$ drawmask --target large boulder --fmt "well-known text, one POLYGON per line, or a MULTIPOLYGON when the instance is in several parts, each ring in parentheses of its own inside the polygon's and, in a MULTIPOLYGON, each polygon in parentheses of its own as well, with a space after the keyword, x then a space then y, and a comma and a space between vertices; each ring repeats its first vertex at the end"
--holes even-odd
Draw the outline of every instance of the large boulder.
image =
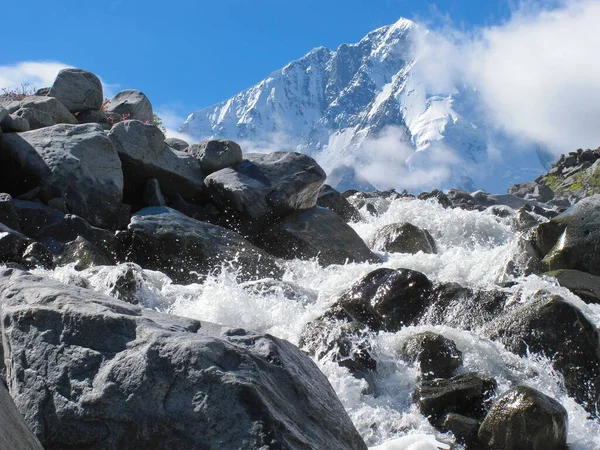
POLYGON ((154 116, 152 106, 145 94, 137 90, 124 90, 115 95, 105 107, 106 112, 116 113, 127 118, 127 119, 136 120, 154 125, 154 116))
POLYGON ((317 205, 328 208, 337 214, 346 222, 358 222, 361 218, 359 211, 340 193, 327 184, 322 186, 317 199, 317 205))
POLYGON ((123 190, 123 174, 120 160, 114 147, 103 131, 101 126, 95 124, 79 125, 60 125, 18 134, 3 135, 0 144, 2 163, 13 168, 13 178, 4 181, 20 194, 36 186, 41 186, 41 199, 47 201, 57 197, 62 197, 70 212, 84 218, 94 225, 106 228, 117 227, 123 220, 122 194, 123 190))
POLYGON ((184 150, 186 152, 197 158, 202 169, 207 175, 222 169, 236 165, 242 162, 242 151, 240 146, 231 140, 221 139, 204 140, 198 144, 191 145, 184 150))
POLYGON ((151 311, 93 292, 20 271, 2 270, 0 276, 1 322, 9 391, 25 420, 46 448, 111 450, 180 448, 206 450, 276 448, 290 450, 312 448, 362 450, 366 447, 327 380, 311 360, 290 343, 267 335, 252 334, 239 329, 228 330, 219 326, 151 311))
POLYGON ((566 446, 568 423, 567 411, 560 403, 548 396, 530 387, 518 386, 504 393, 493 405, 481 425, 478 434, 479 440, 486 448, 508 450, 563 450, 566 446))
POLYGON ((154 207, 141 210, 133 216, 128 228, 127 237, 123 239, 123 245, 121 251, 123 258, 136 263, 146 269, 161 271, 178 283, 187 283, 198 282, 201 276, 219 271, 225 266, 240 270, 237 277, 241 280, 278 277, 282 275, 282 271, 273 258, 244 239, 237 233, 222 227, 193 219, 175 210, 164 207, 154 207))
POLYGON ((464 373, 448 379, 421 380, 413 393, 413 399, 418 404, 421 411, 434 424, 438 424, 446 413, 456 413, 471 418, 480 419, 484 417, 497 387, 496 380, 473 373, 464 373))
POLYGON ((191 155, 171 149, 165 142, 165 138, 161 130, 153 125, 134 120, 127 120, 116 124, 108 134, 122 162, 125 182, 125 199, 131 203, 138 204, 141 200, 142 195, 148 179, 154 178, 158 180, 162 192, 172 198, 177 194, 188 200, 196 200, 200 195, 203 188, 204 175, 196 159, 191 155))
POLYGON ((19 450, 44 450, 39 441, 26 424, 21 413, 17 408, 2 382, 0 382, 0 426, 2 430, 0 434, 0 448, 4 449, 19 450))
POLYGON ((8 194, 4 193, 0 193, 0 222, 10 228, 16 231, 20 231, 19 216, 15 207, 13 203, 13 198, 8 194))
POLYGON ((434 239, 428 231, 417 227, 410 223, 406 222, 405 223, 391 224, 384 227, 377 232, 373 240, 372 248, 377 251, 382 251, 417 254, 420 251, 427 254, 437 254, 437 248, 434 239))
POLYGON ((307 259, 316 258, 321 265, 342 264, 349 262, 379 262, 379 258, 371 252, 360 236, 335 213, 326 209, 312 208, 306 210, 294 212, 283 218, 279 224, 267 228, 260 236, 257 241, 261 247, 278 257, 286 259, 307 259))
POLYGON ((582 200, 563 213, 547 222, 538 226, 535 233, 536 245, 551 270, 566 269, 579 270, 600 276, 600 193, 582 200))
POLYGON ((175 150, 182 151, 184 151, 189 145, 187 142, 182 139, 176 138, 167 138, 165 141, 167 145, 175 150))
POLYGON ((21 108, 15 112, 15 116, 16 115, 26 120, 29 124, 30 131, 31 130, 47 127, 52 126, 57 124, 54 120, 51 115, 44 111, 38 109, 30 108, 21 108))
POLYGON ((242 227, 260 229, 264 224, 297 210, 312 208, 316 205, 317 197, 326 175, 320 166, 310 157, 301 153, 287 152, 274 152, 266 154, 245 154, 245 159, 234 167, 222 169, 207 176, 205 180, 206 191, 213 203, 222 210, 238 216, 242 227))
POLYGON ((104 99, 102 84, 99 78, 92 73, 82 69, 70 68, 60 70, 48 94, 49 97, 57 98, 71 113, 90 110, 100 110, 104 99))
POLYGON ((13 113, 6 115, 0 122, 0 126, 4 132, 24 132, 30 130, 30 125, 28 121, 24 118, 13 113))
POLYGON ((483 333, 492 339, 498 340, 504 344, 507 349, 523 357, 530 353, 538 353, 551 359, 554 368, 563 375, 566 390, 591 413, 596 414, 600 406, 600 335, 595 327, 578 308, 556 295, 539 295, 538 297, 502 316, 486 326, 483 333))
MULTIPOLYGON (((73 125, 78 124, 77 118, 59 101, 55 98, 51 97, 29 96, 22 100, 20 104, 20 109, 24 109, 29 108, 38 110, 48 114, 56 124, 71 124, 73 125)), ((15 112, 18 116, 19 111, 15 112)))
POLYGON ((462 365, 462 352, 457 349, 455 342, 439 334, 428 331, 426 332, 413 334, 404 342, 400 350, 403 357, 411 362, 417 363, 424 379, 443 378, 449 378, 453 376, 455 371, 462 365))
POLYGON ((356 283, 337 300, 327 312, 326 315, 340 320, 355 321, 365 324, 373 331, 397 331, 404 326, 414 324, 429 304, 432 287, 431 281, 422 273, 408 269, 395 269, 381 268, 369 273, 356 283))

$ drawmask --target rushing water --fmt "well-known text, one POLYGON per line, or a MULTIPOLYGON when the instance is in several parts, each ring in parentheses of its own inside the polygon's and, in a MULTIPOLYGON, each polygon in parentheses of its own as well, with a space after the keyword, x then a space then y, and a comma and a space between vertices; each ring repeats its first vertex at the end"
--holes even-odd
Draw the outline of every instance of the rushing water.
MULTIPOLYGON (((209 276, 204 283, 185 286, 174 285, 164 274, 147 270, 139 294, 146 307, 207 321, 269 333, 297 344, 304 325, 324 312, 340 294, 363 276, 378 267, 413 269, 424 273, 434 282, 454 281, 472 287, 498 287, 499 282, 507 281, 505 267, 517 250, 517 234, 511 227, 511 217, 500 218, 490 213, 443 208, 434 201, 373 199, 380 214, 377 218, 362 210, 363 221, 352 225, 359 235, 369 244, 377 230, 390 223, 408 222, 428 230, 437 242, 438 254, 382 254, 383 264, 351 264, 322 268, 314 261, 295 260, 286 263, 285 283, 237 283, 234 271, 226 270, 216 276, 209 276)), ((404 362, 398 355, 402 344, 413 332, 432 330, 454 340, 464 359, 460 372, 475 371, 496 378, 500 393, 517 384, 529 385, 557 399, 569 413, 568 441, 571 449, 600 449, 600 423, 588 418, 585 410, 564 392, 561 375, 553 371, 549 361, 536 355, 521 358, 505 350, 502 345, 481 337, 475 333, 445 326, 416 326, 403 328, 400 332, 372 334, 372 344, 379 370, 368 391, 366 381, 356 379, 345 369, 326 357, 316 362, 332 384, 358 430, 372 450, 421 450, 447 448, 454 442, 453 435, 438 433, 410 400, 419 374, 415 367, 404 362)), ((517 283, 509 289, 516 301, 525 302, 539 289, 552 290, 577 305, 596 326, 600 326, 600 305, 587 305, 565 289, 557 286, 549 279, 530 276, 513 280, 517 283)), ((84 272, 88 282, 95 289, 108 293, 108 282, 115 268, 103 268, 84 272)), ((83 275, 66 266, 50 273, 54 277, 70 283, 83 275)))

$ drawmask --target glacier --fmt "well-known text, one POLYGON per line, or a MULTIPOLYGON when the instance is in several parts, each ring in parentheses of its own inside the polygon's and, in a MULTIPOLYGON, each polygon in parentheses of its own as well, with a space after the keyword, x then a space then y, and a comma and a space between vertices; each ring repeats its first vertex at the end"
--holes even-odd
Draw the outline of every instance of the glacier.
POLYGON ((443 66, 432 70, 432 66, 448 57, 441 46, 437 47, 430 31, 410 20, 402 18, 395 23, 372 31, 357 44, 343 44, 335 51, 322 47, 315 48, 303 57, 286 65, 255 85, 225 101, 190 114, 180 130, 196 139, 225 138, 239 142, 245 151, 298 151, 314 157, 328 174, 328 183, 340 190, 405 189, 412 192, 436 188, 484 189, 490 192, 502 192, 512 184, 531 179, 544 172, 544 151, 539 145, 504 133, 501 124, 493 124, 488 121, 477 91, 464 80, 444 72, 443 66))

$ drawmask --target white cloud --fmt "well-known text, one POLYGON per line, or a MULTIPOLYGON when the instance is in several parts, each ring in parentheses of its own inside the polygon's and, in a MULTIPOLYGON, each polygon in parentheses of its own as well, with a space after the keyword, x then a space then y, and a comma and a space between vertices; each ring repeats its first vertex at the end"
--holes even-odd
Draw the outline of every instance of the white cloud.
POLYGON ((167 138, 177 138, 185 141, 190 145, 198 142, 195 138, 188 134, 177 131, 178 129, 184 121, 184 117, 177 113, 174 107, 167 105, 161 105, 156 107, 154 113, 160 118, 165 129, 167 138))
POLYGON ((447 26, 440 31, 427 33, 418 44, 419 68, 433 91, 444 91, 450 86, 468 83, 479 91, 481 112, 489 123, 517 138, 542 144, 557 154, 571 151, 579 147, 594 148, 600 145, 600 59, 596 56, 600 45, 600 35, 596 29, 600 19, 600 2, 596 0, 571 0, 551 3, 526 3, 516 10, 508 21, 500 25, 481 29, 470 35, 447 26))
MULTIPOLYGON (((57 61, 25 61, 10 65, 0 66, 0 89, 5 88, 10 90, 15 89, 19 89, 23 86, 33 89, 37 89, 51 86, 60 70, 73 67, 65 63, 57 61)), ((111 99, 119 89, 119 85, 106 82, 99 76, 103 86, 104 96, 111 99)))
POLYGON ((17 89, 23 85, 27 85, 31 88, 39 89, 44 87, 51 86, 58 72, 64 68, 73 67, 61 62, 53 61, 25 61, 9 66, 0 66, 0 88, 17 89))

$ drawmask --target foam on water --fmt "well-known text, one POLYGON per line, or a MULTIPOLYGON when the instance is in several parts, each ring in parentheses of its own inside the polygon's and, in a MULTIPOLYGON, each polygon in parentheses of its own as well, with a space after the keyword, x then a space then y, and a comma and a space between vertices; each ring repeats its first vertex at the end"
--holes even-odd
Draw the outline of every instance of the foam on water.
MULTIPOLYGON (((506 277, 504 268, 517 249, 517 235, 510 227, 510 217, 500 218, 492 214, 442 208, 437 202, 408 199, 389 201, 376 199, 377 207, 383 213, 376 218, 361 210, 364 221, 352 225, 366 243, 370 243, 377 231, 389 223, 410 222, 429 231, 437 242, 438 255, 382 254, 383 264, 351 264, 322 268, 314 261, 287 261, 284 283, 263 282, 239 283, 231 270, 207 278, 204 283, 185 286, 173 285, 162 273, 146 271, 141 296, 143 305, 159 310, 234 327, 241 327, 275 335, 297 344, 304 325, 324 312, 340 294, 363 276, 378 267, 407 268, 420 271, 436 282, 454 281, 466 286, 489 287, 506 277)), ((568 441, 572 450, 600 449, 600 424, 588 418, 582 407, 565 394, 561 376, 552 370, 550 361, 536 355, 521 358, 505 350, 503 346, 470 332, 445 326, 405 327, 397 333, 372 334, 370 338, 378 369, 369 386, 365 380, 354 378, 347 370, 326 357, 316 362, 332 384, 358 430, 372 450, 419 450, 445 448, 454 441, 453 436, 436 431, 413 403, 411 398, 419 372, 400 358, 399 349, 411 333, 432 330, 454 340, 464 359, 461 372, 476 371, 496 378, 500 393, 517 384, 529 385, 557 399, 567 409, 569 416, 568 441)), ((547 278, 531 276, 517 280, 512 288, 514 301, 524 302, 540 289, 558 293, 577 306, 596 326, 600 326, 600 305, 586 305, 577 297, 547 278)), ((106 293, 110 292, 108 280, 111 268, 84 273, 90 287, 106 293)), ((66 266, 49 273, 53 277, 70 283, 83 275, 66 266)))

